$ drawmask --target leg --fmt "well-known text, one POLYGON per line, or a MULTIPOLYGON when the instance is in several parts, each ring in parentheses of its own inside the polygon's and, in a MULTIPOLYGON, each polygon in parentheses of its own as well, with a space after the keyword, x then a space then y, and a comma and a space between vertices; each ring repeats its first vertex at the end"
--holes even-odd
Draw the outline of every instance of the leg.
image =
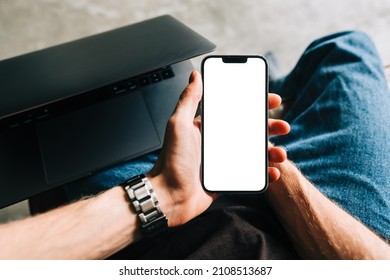
POLYGON ((117 185, 134 176, 140 174, 144 174, 148 172, 153 166, 156 161, 158 156, 158 152, 153 152, 129 162, 127 162, 96 174, 96 175, 91 176, 63 186, 65 192, 69 200, 73 201, 84 196, 89 195, 96 194, 102 191, 110 188, 117 185))
POLYGON ((390 240, 390 177, 388 173, 390 165, 390 112, 390 94, 383 71, 383 67, 373 44, 367 36, 359 32, 345 32, 323 38, 312 43, 304 53, 294 70, 274 87, 283 97, 291 98, 295 100, 289 112, 284 117, 291 125, 290 135, 270 139, 277 144, 286 146, 289 152, 289 157, 320 190, 347 211, 384 237, 390 240))

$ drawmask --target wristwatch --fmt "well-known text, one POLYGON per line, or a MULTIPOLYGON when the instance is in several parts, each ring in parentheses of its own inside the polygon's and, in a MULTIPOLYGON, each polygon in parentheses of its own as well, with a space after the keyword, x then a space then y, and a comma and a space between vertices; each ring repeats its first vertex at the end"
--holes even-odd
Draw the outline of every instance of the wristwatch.
POLYGON ((162 212, 158 200, 151 184, 149 180, 143 175, 138 175, 131 178, 126 181, 121 185, 126 191, 133 207, 141 221, 143 231, 148 237, 152 237, 161 232, 165 230, 168 226, 167 220, 166 216, 162 212))

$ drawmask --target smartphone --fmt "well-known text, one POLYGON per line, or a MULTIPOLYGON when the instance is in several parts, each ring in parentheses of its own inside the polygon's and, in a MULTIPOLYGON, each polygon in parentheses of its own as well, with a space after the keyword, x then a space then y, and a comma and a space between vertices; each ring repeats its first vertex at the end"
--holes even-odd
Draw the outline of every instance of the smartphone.
POLYGON ((263 56, 242 55, 238 56, 207 56, 202 62, 203 94, 201 105, 202 131, 202 166, 201 175, 203 187, 209 192, 259 192, 265 190, 268 184, 268 154, 267 150, 268 136, 268 69, 266 60, 263 56))

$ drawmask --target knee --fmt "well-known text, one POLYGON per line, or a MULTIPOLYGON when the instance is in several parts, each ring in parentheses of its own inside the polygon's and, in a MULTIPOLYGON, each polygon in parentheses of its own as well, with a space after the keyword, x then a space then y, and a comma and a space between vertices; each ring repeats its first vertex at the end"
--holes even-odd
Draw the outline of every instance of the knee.
POLYGON ((346 63, 351 62, 359 62, 369 57, 372 59, 372 57, 379 58, 374 44, 368 35, 363 32, 359 31, 345 31, 326 36, 315 41, 308 47, 306 53, 322 54, 322 57, 327 58, 330 54, 333 58, 337 58, 346 63))
POLYGON ((351 31, 340 32, 340 38, 345 40, 349 42, 361 43, 365 43, 368 42, 372 43, 371 39, 365 32, 353 30, 351 31))
POLYGON ((354 42, 358 43, 359 42, 367 42, 367 41, 371 42, 371 40, 369 36, 365 33, 361 31, 353 30, 349 30, 351 31, 344 31, 331 34, 314 41, 313 44, 320 44, 326 42, 339 41, 354 42))
POLYGON ((341 32, 330 35, 326 37, 324 37, 322 41, 325 42, 334 43, 337 47, 342 49, 346 47, 347 46, 352 46, 357 48, 361 48, 366 50, 374 48, 375 50, 374 44, 371 39, 366 33, 359 31, 343 31, 345 32, 341 32))

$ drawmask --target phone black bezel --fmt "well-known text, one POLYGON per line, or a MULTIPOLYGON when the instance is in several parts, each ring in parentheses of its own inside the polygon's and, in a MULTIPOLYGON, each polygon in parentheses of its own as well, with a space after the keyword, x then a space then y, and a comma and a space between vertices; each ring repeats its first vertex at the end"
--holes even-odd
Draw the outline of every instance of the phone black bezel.
MULTIPOLYGON (((268 140, 269 136, 268 131, 268 113, 269 109, 268 100, 269 84, 268 63, 265 57, 260 55, 210 55, 205 57, 204 57, 201 63, 202 88, 202 92, 203 92, 200 106, 201 116, 201 176, 201 183, 203 188, 206 192, 213 193, 243 194, 258 194, 266 191, 268 187, 269 183, 268 167, 269 165, 268 150, 268 140), (211 58, 221 58, 226 64, 225 60, 227 59, 232 61, 236 60, 238 62, 227 62, 230 63, 246 63, 248 58, 257 58, 262 59, 265 63, 265 79, 266 83, 265 90, 265 102, 266 106, 265 115, 266 141, 265 146, 266 150, 265 157, 266 162, 265 175, 265 185, 262 189, 257 191, 233 190, 215 191, 207 189, 204 182, 204 128, 203 130, 205 124, 203 106, 205 100, 204 89, 204 65, 207 59, 211 58), (246 58, 245 62, 241 61, 246 58)), ((240 176, 245 176, 245 174, 240 174, 240 176)))

